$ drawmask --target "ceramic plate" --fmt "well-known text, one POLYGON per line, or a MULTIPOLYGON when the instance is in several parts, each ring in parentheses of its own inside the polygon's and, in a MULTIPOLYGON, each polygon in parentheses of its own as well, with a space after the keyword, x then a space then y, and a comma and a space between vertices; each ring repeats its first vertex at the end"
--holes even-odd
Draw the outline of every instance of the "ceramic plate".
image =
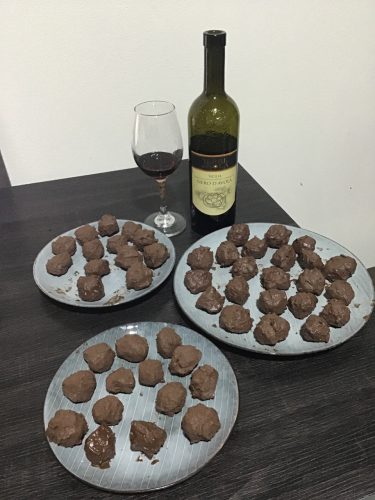
MULTIPOLYGON (((180 306, 190 319, 210 335, 228 344, 244 349, 261 353, 281 355, 299 355, 328 349, 343 343, 359 331, 369 318, 373 308, 374 290, 371 278, 363 264, 347 249, 330 239, 305 229, 287 226, 292 232, 289 242, 301 236, 306 235, 312 236, 316 241, 316 251, 321 257, 324 262, 333 256, 342 254, 352 256, 357 261, 357 268, 354 274, 348 281, 354 289, 355 297, 350 305, 351 319, 343 328, 332 328, 329 343, 317 343, 304 341, 299 333, 302 325, 305 321, 296 319, 288 310, 282 315, 290 324, 290 331, 288 337, 284 341, 272 346, 261 345, 254 339, 253 332, 254 328, 263 315, 256 306, 256 300, 263 289, 260 283, 260 275, 262 268, 272 266, 270 260, 275 250, 270 248, 262 259, 257 259, 259 273, 249 281, 250 291, 250 296, 244 307, 250 309, 250 315, 254 320, 252 329, 246 334, 235 334, 229 333, 219 327, 219 314, 211 315, 196 308, 195 304, 199 296, 191 294, 184 285, 184 275, 190 268, 187 264, 187 256, 195 248, 201 246, 208 246, 215 252, 220 243, 225 240, 229 228, 225 228, 212 233, 195 242, 182 256, 176 268, 174 279, 174 289, 177 300, 180 306)), ((221 268, 214 263, 213 278, 213 285, 223 294, 227 282, 231 279, 230 268, 221 268)), ((262 238, 271 224, 267 223, 249 223, 250 238, 254 236, 262 238)), ((318 314, 327 302, 323 294, 318 297, 318 303, 313 313, 318 314)), ((292 280, 297 278, 302 270, 297 262, 290 272, 292 280)), ((297 291, 293 280, 290 289, 286 291, 288 297, 294 295, 297 291)), ((224 305, 231 304, 226 300, 224 305)))
MULTIPOLYGON (((172 271, 175 261, 175 250, 171 240, 159 231, 145 224, 137 222, 144 228, 154 230, 156 239, 167 247, 170 255, 168 259, 160 268, 153 270, 153 280, 151 286, 145 289, 137 291, 127 289, 125 283, 125 271, 116 266, 114 262, 116 255, 109 253, 106 249, 108 237, 99 237, 105 249, 105 254, 103 258, 109 260, 110 274, 102 278, 105 291, 105 295, 101 300, 93 302, 85 302, 79 298, 76 283, 79 276, 84 275, 84 266, 87 261, 83 256, 81 247, 77 242, 77 252, 72 256, 73 264, 65 275, 58 277, 48 274, 46 270, 46 263, 53 256, 51 244, 58 236, 49 242, 39 253, 34 263, 33 271, 34 279, 38 287, 48 296, 60 302, 78 307, 108 307, 132 301, 146 295, 163 283, 172 271)), ((76 228, 59 235, 74 236, 76 228)), ((120 231, 126 220, 118 219, 120 231)), ((91 225, 97 228, 97 222, 92 222, 91 225)))
POLYGON ((238 410, 238 390, 236 378, 230 364, 217 347, 203 336, 183 326, 152 322, 143 322, 112 328, 92 338, 77 348, 65 361, 54 376, 47 393, 44 408, 44 420, 45 428, 58 409, 70 409, 85 414, 90 433, 97 428, 91 413, 94 402, 108 394, 105 388, 105 379, 110 372, 122 366, 132 369, 136 380, 136 385, 133 394, 118 394, 117 397, 124 403, 124 412, 122 421, 111 429, 116 433, 116 454, 109 469, 102 470, 92 466, 85 456, 83 445, 67 448, 50 443, 51 449, 63 466, 76 477, 98 488, 123 493, 161 489, 181 481, 194 474, 212 459, 225 443, 234 425, 238 410), (88 369, 81 353, 89 346, 105 341, 114 349, 116 339, 126 334, 138 334, 144 336, 149 344, 149 359, 160 359, 163 365, 165 382, 179 381, 187 388, 186 405, 180 413, 172 417, 159 414, 154 407, 156 395, 162 384, 158 384, 155 388, 141 386, 138 382, 138 365, 116 357, 111 370, 102 374, 96 374, 97 387, 90 402, 78 404, 72 403, 64 396, 61 389, 62 381, 69 375, 79 370, 88 369), (220 374, 214 399, 202 403, 217 410, 222 427, 210 442, 202 442, 191 445, 181 431, 181 420, 188 407, 195 405, 201 401, 192 398, 189 390, 190 376, 184 377, 172 376, 167 369, 170 360, 161 358, 156 351, 156 334, 165 326, 173 327, 181 337, 183 344, 195 345, 203 353, 199 365, 208 364, 216 368, 220 374), (150 420, 167 431, 167 441, 153 460, 149 460, 139 452, 130 451, 129 434, 131 420, 150 420))

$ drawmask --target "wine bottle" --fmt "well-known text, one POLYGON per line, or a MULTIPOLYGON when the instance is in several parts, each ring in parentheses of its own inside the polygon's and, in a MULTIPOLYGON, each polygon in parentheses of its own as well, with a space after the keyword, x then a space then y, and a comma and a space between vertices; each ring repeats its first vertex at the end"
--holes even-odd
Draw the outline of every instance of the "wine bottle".
POLYGON ((189 142, 189 160, 191 204, 191 221, 192 229, 202 235, 233 224, 235 218, 236 202, 237 168, 239 124, 239 111, 233 99, 227 95, 224 89, 224 73, 226 32, 218 30, 204 31, 203 40, 205 57, 204 76, 204 91, 191 105, 188 118, 189 142))

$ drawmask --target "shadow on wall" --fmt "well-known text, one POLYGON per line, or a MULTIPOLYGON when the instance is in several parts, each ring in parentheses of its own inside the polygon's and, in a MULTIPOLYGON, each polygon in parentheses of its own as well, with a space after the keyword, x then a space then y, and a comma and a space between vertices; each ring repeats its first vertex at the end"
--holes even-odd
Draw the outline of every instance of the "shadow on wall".
POLYGON ((0 188, 10 187, 11 184, 10 183, 7 171, 0 151, 0 188))

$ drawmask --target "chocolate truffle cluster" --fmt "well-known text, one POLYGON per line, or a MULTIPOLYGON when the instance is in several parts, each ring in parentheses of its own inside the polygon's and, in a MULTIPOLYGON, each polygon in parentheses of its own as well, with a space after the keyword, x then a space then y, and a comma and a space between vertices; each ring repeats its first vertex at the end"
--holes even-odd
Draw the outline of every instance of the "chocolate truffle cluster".
POLYGON ((227 232, 227 239, 219 243, 216 249, 201 245, 190 252, 187 257, 187 263, 191 269, 185 273, 184 285, 190 293, 197 295, 195 307, 211 315, 219 314, 218 326, 229 333, 236 334, 248 334, 254 325, 253 335, 256 341, 261 344, 273 346, 285 340, 290 332, 290 324, 283 315, 288 312, 301 321, 300 334, 302 339, 307 342, 328 342, 330 338, 330 328, 341 328, 351 319, 349 305, 354 297, 354 290, 347 280, 355 273, 356 261, 352 257, 343 255, 332 257, 325 263, 316 251, 316 240, 310 236, 305 235, 291 241, 292 230, 280 224, 270 225, 262 238, 250 234, 249 225, 241 223, 232 225, 227 232), (264 314, 255 326, 247 301, 252 294, 251 280, 257 277, 263 289, 255 301, 258 310, 264 314), (220 268, 227 268, 232 276, 226 283, 218 282, 215 271, 220 268), (317 315, 318 299, 324 292, 328 302, 317 315), (272 251, 265 268, 256 261, 265 257, 268 249, 272 251), (291 279, 290 271, 293 267, 293 277, 299 268, 296 279, 291 279))
POLYGON ((153 280, 153 271, 163 265, 170 256, 167 247, 156 239, 154 231, 143 227, 139 224, 129 220, 120 228, 115 216, 104 213, 98 222, 97 229, 89 223, 75 230, 74 236, 61 236, 52 242, 52 251, 53 255, 46 264, 46 269, 49 274, 59 276, 66 274, 73 263, 73 257, 77 251, 77 242, 83 256, 87 262, 84 267, 85 276, 79 276, 76 285, 79 298, 86 302, 95 302, 105 297, 105 290, 102 278, 111 272, 109 260, 113 260, 115 265, 124 270, 127 289, 141 290, 149 287, 153 280))
MULTIPOLYGON (((125 426, 119 425, 127 416, 127 411, 135 406, 131 398, 138 380, 138 385, 155 389, 155 411, 170 418, 181 413, 181 431, 191 443, 211 440, 220 429, 220 419, 216 410, 205 405, 204 401, 214 399, 219 376, 217 369, 207 363, 199 366, 202 356, 201 351, 193 345, 183 344, 181 336, 172 327, 166 326, 157 333, 155 340, 157 354, 161 359, 150 359, 149 354, 150 346, 146 338, 139 334, 127 333, 116 339, 112 348, 106 341, 91 345, 84 349, 82 356, 88 368, 68 375, 62 382, 62 391, 66 399, 75 404, 91 402, 85 414, 72 410, 59 409, 49 422, 46 431, 47 438, 59 446, 70 447, 82 445, 88 460, 93 467, 108 468, 116 454, 116 436, 125 426), (97 390, 97 377, 105 377, 106 396, 97 390), (184 411, 189 390, 192 399, 198 399, 200 403, 191 406, 184 411), (93 420, 99 426, 90 430, 87 421, 87 411, 91 412, 93 420), (119 361, 131 363, 110 371, 116 356, 119 361), (189 381, 183 382, 187 376, 189 381)), ((128 419, 130 450, 141 452, 151 460, 164 445, 168 436, 166 431, 145 415, 146 420, 128 419)))

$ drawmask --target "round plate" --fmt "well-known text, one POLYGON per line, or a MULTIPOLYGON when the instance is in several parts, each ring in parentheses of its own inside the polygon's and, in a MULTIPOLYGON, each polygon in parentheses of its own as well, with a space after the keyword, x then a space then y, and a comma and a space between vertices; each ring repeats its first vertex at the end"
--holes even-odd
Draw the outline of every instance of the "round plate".
MULTIPOLYGON (((303 235, 308 235, 316 239, 316 251, 324 261, 333 256, 343 254, 353 257, 357 263, 357 268, 354 274, 348 281, 354 289, 355 297, 350 305, 351 319, 343 328, 330 328, 330 339, 328 343, 317 343, 304 341, 299 333, 302 325, 306 320, 297 320, 288 309, 282 316, 290 323, 290 329, 288 337, 274 346, 260 345, 253 336, 253 329, 263 315, 256 306, 256 301, 263 288, 260 283, 261 270, 272 265, 270 260, 276 249, 269 248, 263 259, 257 259, 259 273, 249 281, 250 291, 250 296, 244 307, 250 309, 250 315, 254 320, 252 329, 246 334, 235 334, 229 333, 219 327, 219 314, 211 315, 196 308, 195 304, 199 296, 191 294, 184 285, 184 275, 190 268, 187 264, 187 256, 193 249, 202 245, 210 247, 214 253, 221 242, 225 241, 229 227, 214 232, 202 238, 193 244, 182 256, 176 268, 174 279, 174 290, 178 303, 189 318, 205 331, 216 338, 228 344, 247 350, 261 353, 279 355, 300 355, 325 350, 343 343, 355 334, 368 320, 374 305, 374 289, 371 278, 363 264, 354 255, 341 245, 323 236, 305 229, 289 226, 285 226, 292 231, 289 242, 303 235)), ((227 282, 231 279, 230 268, 221 268, 214 263, 212 284, 223 294, 227 282)), ((254 236, 262 238, 271 224, 267 223, 249 223, 250 238, 254 236)), ((318 302, 313 314, 319 314, 326 302, 323 294, 318 297, 318 302)), ((292 280, 296 279, 302 270, 297 262, 290 271, 292 280)), ((297 291, 293 280, 290 287, 286 292, 288 297, 294 295, 297 291)), ((225 305, 230 304, 226 299, 225 305)))
POLYGON ((44 420, 45 428, 58 409, 70 409, 84 414, 90 429, 87 435, 97 428, 91 413, 94 402, 108 394, 105 388, 105 381, 108 374, 119 367, 132 368, 137 383, 132 394, 116 394, 125 406, 122 422, 112 428, 116 435, 116 454, 109 468, 104 470, 91 466, 84 453, 83 445, 67 448, 49 442, 51 448, 59 461, 68 471, 81 480, 102 489, 118 492, 135 492, 161 489, 181 481, 194 474, 210 461, 222 447, 229 436, 235 422, 238 410, 238 390, 236 378, 230 364, 217 347, 203 336, 183 326, 156 322, 142 322, 113 328, 103 332, 78 347, 64 362, 55 375, 49 387, 44 404, 44 420), (69 375, 79 370, 87 369, 82 353, 89 346, 105 341, 114 349, 116 339, 126 334, 138 334, 143 336, 149 341, 149 359, 160 359, 163 365, 165 382, 179 381, 187 388, 186 405, 182 411, 173 417, 158 414, 154 407, 157 391, 163 386, 159 383, 155 388, 138 385, 138 365, 116 357, 110 371, 96 375, 97 386, 92 399, 88 403, 75 404, 69 401, 62 393, 62 381, 69 375), (210 442, 202 442, 191 445, 181 431, 181 420, 188 407, 198 404, 200 401, 192 398, 189 390, 190 376, 182 377, 172 376, 167 368, 170 360, 161 358, 156 351, 156 335, 164 326, 171 326, 181 336, 183 344, 193 345, 202 351, 201 365, 208 364, 216 368, 219 373, 218 382, 214 399, 202 403, 217 410, 222 427, 210 442), (131 420, 145 420, 153 422, 167 431, 167 441, 153 460, 149 460, 139 452, 130 451, 129 434, 131 420))
MULTIPOLYGON (((105 249, 104 259, 108 260, 110 267, 110 274, 102 278, 105 294, 103 298, 94 302, 85 302, 78 295, 76 283, 79 276, 85 275, 84 266, 87 262, 82 253, 81 246, 77 243, 77 252, 72 256, 73 264, 65 275, 58 277, 50 275, 46 270, 46 263, 53 256, 51 244, 58 236, 49 242, 39 253, 34 262, 33 270, 34 280, 38 287, 48 296, 62 303, 82 307, 107 307, 121 304, 135 300, 149 293, 163 283, 172 271, 175 261, 175 250, 172 241, 158 230, 139 222, 133 221, 142 225, 142 228, 155 231, 155 236, 157 240, 168 248, 170 256, 160 268, 153 270, 153 282, 148 288, 141 290, 128 290, 125 283, 125 271, 114 264, 116 255, 108 252, 106 248, 108 237, 99 237, 105 249)), ((64 233, 59 236, 73 236, 78 227, 64 233)), ((118 219, 120 231, 126 220, 118 219)), ((91 225, 97 228, 98 222, 92 222, 91 225)))

